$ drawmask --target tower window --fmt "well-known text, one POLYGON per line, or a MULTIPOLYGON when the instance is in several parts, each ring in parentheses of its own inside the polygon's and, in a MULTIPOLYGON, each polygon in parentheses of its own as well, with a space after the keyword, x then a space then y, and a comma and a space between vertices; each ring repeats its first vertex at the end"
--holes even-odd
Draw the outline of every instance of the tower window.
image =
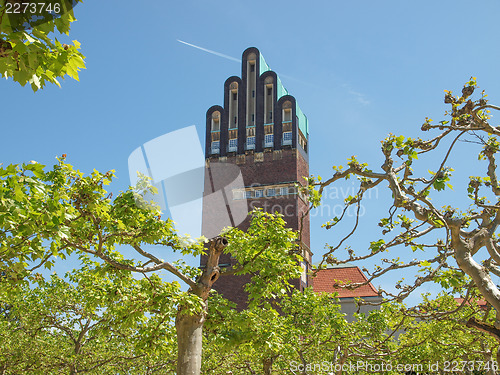
POLYGON ((299 143, 302 148, 307 152, 307 142, 306 138, 305 138, 300 130, 299 131, 299 143))
POLYGON ((253 72, 255 71, 255 64, 251 64, 250 67, 250 71, 253 72))
POLYGON ((238 85, 237 82, 233 82, 230 86, 231 90, 229 94, 229 102, 228 121, 229 129, 236 128, 237 128, 238 103, 237 96, 238 85), (234 118, 234 123, 233 121, 234 118))
POLYGON ((269 119, 272 120, 273 113, 271 110, 269 113, 269 119))
POLYGON ((284 132, 283 135, 283 145, 291 145, 292 143, 292 132, 284 132))
POLYGON ((215 120, 213 117, 212 122, 212 129, 210 130, 215 131, 220 131, 220 123, 219 119, 216 118, 215 120))
POLYGON ((219 132, 220 130, 220 123, 221 115, 219 111, 214 111, 211 115, 211 131, 214 132, 219 132))
POLYGON ((273 147, 274 143, 274 141, 273 134, 266 134, 265 136, 264 143, 264 147, 273 147))
POLYGON ((273 88, 269 87, 267 89, 267 95, 272 95, 272 89, 273 88))
POLYGON ((251 136, 253 137, 247 137, 247 141, 246 143, 247 147, 245 148, 250 149, 255 149, 255 136, 251 136))
POLYGON ((237 139, 230 139, 229 142, 229 146, 228 150, 229 152, 233 152, 237 151, 237 139))
POLYGON ((253 114, 251 115, 252 123, 254 123, 255 119, 255 114, 253 114))
POLYGON ((220 152, 220 141, 213 141, 211 144, 211 154, 219 154, 220 152))
POLYGON ((252 96, 254 99, 255 95, 255 90, 252 90, 252 96))
POLYGON ((290 109, 284 109, 283 112, 283 122, 291 122, 292 118, 292 110, 290 109))
POLYGON ((283 121, 282 124, 282 131, 285 132, 291 132, 292 130, 292 122, 290 121, 287 122, 283 121))

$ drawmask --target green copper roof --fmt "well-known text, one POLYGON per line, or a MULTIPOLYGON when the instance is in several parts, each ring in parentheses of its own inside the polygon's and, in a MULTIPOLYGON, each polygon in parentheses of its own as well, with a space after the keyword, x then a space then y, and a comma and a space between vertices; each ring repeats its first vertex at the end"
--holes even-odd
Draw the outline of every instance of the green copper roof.
POLYGON ((260 70, 259 74, 262 75, 264 72, 269 71, 271 70, 267 63, 266 62, 262 54, 262 53, 259 54, 260 58, 260 70))
POLYGON ((287 90, 283 85, 278 75, 277 78, 278 81, 277 86, 277 96, 278 100, 283 96, 287 95, 289 94, 287 90))
MULTIPOLYGON (((308 124, 308 119, 303 113, 298 104, 296 99, 296 115, 298 119, 298 124, 299 128, 307 138, 309 133, 308 124)), ((277 100, 284 96, 289 94, 287 90, 283 85, 278 75, 277 76, 277 100)), ((260 60, 259 69, 261 76, 264 72, 272 70, 266 62, 261 52, 259 55, 260 60)))

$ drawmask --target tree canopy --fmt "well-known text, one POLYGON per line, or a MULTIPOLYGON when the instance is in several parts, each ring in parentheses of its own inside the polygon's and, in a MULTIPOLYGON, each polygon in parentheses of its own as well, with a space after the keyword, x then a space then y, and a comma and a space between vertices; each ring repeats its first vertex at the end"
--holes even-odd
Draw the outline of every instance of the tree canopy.
POLYGON ((67 281, 54 273, 48 281, 39 274, 34 275, 34 282, 31 286, 23 285, 16 293, 2 299, 2 304, 8 307, 8 313, 0 314, 0 368, 3 374, 37 374, 58 373, 81 374, 111 374, 132 372, 145 374, 162 373, 175 369, 176 346, 174 328, 172 324, 175 317, 175 296, 179 293, 180 285, 165 283, 156 275, 138 280, 125 271, 111 269, 83 257, 83 266, 67 275, 67 281))
MULTIPOLYGON (((112 181, 115 171, 85 175, 68 164, 64 155, 51 170, 36 162, 0 167, 0 372, 10 374, 58 372, 104 374, 120 372, 190 374, 230 372, 234 374, 309 373, 315 364, 325 363, 347 367, 359 361, 368 365, 395 363, 428 364, 433 361, 483 361, 486 367, 479 370, 492 375, 496 370, 491 361, 500 358, 500 288, 494 281, 500 274, 500 246, 497 231, 500 220, 500 190, 496 169, 496 155, 500 148, 500 127, 491 125, 490 111, 500 108, 489 104, 483 91, 476 99, 477 82, 471 77, 458 96, 445 92, 448 119, 436 123, 428 117, 420 130, 440 132, 429 140, 391 134, 382 141, 383 164, 379 171, 352 157, 345 167, 334 167, 334 175, 327 180, 311 177, 304 191, 311 200, 311 209, 319 205, 325 189, 340 180, 356 177, 360 183, 358 193, 346 199, 344 213, 324 224, 328 230, 347 218, 345 213, 354 206, 356 213, 352 230, 335 245, 328 245, 321 264, 336 265, 366 260, 404 248, 418 257, 404 262, 398 253, 391 259, 383 257, 374 270, 363 269, 369 276, 364 285, 389 272, 416 269, 414 280, 395 282, 398 293, 382 290, 386 298, 382 309, 358 315, 353 323, 345 321, 335 296, 293 291, 289 281, 300 276, 297 242, 299 234, 287 228, 282 216, 254 210, 250 227, 246 232, 230 227, 216 238, 187 241, 178 235, 171 220, 163 220, 159 209, 144 200, 145 193, 155 191, 146 181, 114 196, 105 189, 112 181), (358 233, 359 208, 367 191, 386 185, 392 201, 379 223, 383 238, 371 240, 366 252, 345 248, 347 257, 338 255, 345 243, 358 233), (454 150, 462 139, 468 147, 476 147, 479 161, 484 163, 484 174, 469 177, 462 195, 471 202, 466 211, 442 193, 453 189, 452 167, 454 150), (250 274, 248 309, 241 311, 211 290, 214 283, 222 276, 250 274), (425 283, 436 283, 446 292, 434 300, 426 296, 420 305, 408 309, 402 301, 425 283), (39 269, 52 269, 57 259, 63 260, 77 253, 82 265, 64 278, 55 274, 46 280, 39 269), (205 267, 190 267, 181 261, 172 263, 160 258, 157 248, 186 255, 208 255, 205 267), (238 261, 235 267, 220 268, 219 257, 228 252, 238 261), (438 169, 422 172, 425 156, 436 154, 438 169), (173 282, 165 282, 158 272, 168 272, 178 279, 173 282), (462 296, 459 303, 452 296, 462 296)), ((72 10, 57 18, 22 31, 2 24, 0 44, 0 68, 22 85, 30 82, 34 90, 65 75, 73 75, 83 63, 78 47, 45 40, 51 31, 69 32, 72 10), (49 58, 31 60, 38 54, 45 49, 49 58), (44 42, 39 46, 31 35, 44 42), (74 58, 72 69, 66 65, 74 58)), ((335 286, 349 288, 360 286, 347 284, 335 286)), ((350 373, 371 373, 360 369, 350 373)))
MULTIPOLYGON (((312 207, 319 205, 322 192, 337 181, 354 177, 359 181, 358 193, 346 199, 344 213, 323 225, 329 230, 347 219, 346 212, 352 206, 356 212, 352 231, 335 245, 328 246, 322 264, 339 264, 365 260, 382 256, 385 252, 394 254, 393 258, 383 258, 373 271, 365 270, 369 275, 368 282, 392 271, 405 270, 406 277, 411 269, 415 269, 417 274, 411 282, 401 280, 395 283, 400 292, 382 291, 388 300, 402 300, 424 283, 433 282, 452 293, 461 294, 467 302, 477 291, 499 314, 500 310, 500 290, 493 278, 500 275, 500 245, 497 232, 500 221, 500 187, 498 183, 496 158, 500 145, 498 138, 500 127, 491 124, 491 110, 500 110, 497 106, 489 104, 485 92, 476 95, 477 83, 475 78, 471 78, 464 86, 460 95, 454 96, 452 92, 445 90, 445 102, 449 107, 445 114, 447 118, 437 123, 428 117, 420 129, 425 132, 438 130, 438 134, 427 140, 416 137, 398 136, 391 134, 380 143, 384 163, 378 170, 352 157, 345 168, 334 166, 334 175, 324 181, 320 178, 310 178, 309 192, 311 197, 312 207), (386 207, 378 207, 378 211, 387 213, 379 221, 383 237, 370 242, 369 248, 361 253, 350 248, 343 248, 349 238, 356 235, 356 229, 360 221, 359 209, 366 192, 377 187, 386 188, 391 195, 391 203, 386 207), (483 162, 484 174, 469 177, 463 189, 461 201, 453 200, 444 194, 452 188, 453 154, 462 139, 465 145, 474 148, 478 159, 483 162), (409 261, 401 260, 401 248, 415 254, 415 258, 409 261), (465 198, 471 203, 465 211, 459 208, 465 198), (347 257, 336 255, 346 249, 347 257), (438 167, 434 170, 428 169, 430 163, 438 167), (433 155, 433 159, 425 159, 425 155, 433 155), (445 202, 441 207, 437 202, 445 202)), ((480 322, 474 317, 469 318, 468 324, 489 333, 500 341, 500 314, 496 319, 480 322)), ((467 155, 473 155, 472 150, 467 150, 467 155)))
MULTIPOLYGON (((69 35, 71 23, 76 21, 73 10, 73 1, 27 2, 23 3, 9 0, 0 0, 0 75, 5 78, 14 80, 23 86, 29 83, 34 92, 50 83, 60 86, 59 79, 68 76, 78 81, 80 69, 85 68, 84 57, 80 50, 80 44, 77 40, 73 40, 73 44, 62 43, 50 34, 57 33, 64 35, 69 35)), ((82 0, 75 0, 75 4, 82 0)))
POLYGON ((37 281, 40 276, 37 271, 40 267, 51 268, 58 257, 64 259, 73 253, 107 265, 108 269, 124 272, 130 277, 131 272, 141 275, 150 282, 158 282, 153 276, 161 270, 171 273, 178 279, 161 288, 170 295, 161 295, 156 288, 144 289, 145 301, 167 298, 175 313, 175 324, 177 339, 177 374, 200 374, 203 326, 207 316, 207 304, 212 287, 219 277, 228 274, 251 274, 251 281, 247 286, 250 306, 266 306, 273 299, 286 295, 291 287, 289 280, 300 277, 300 268, 296 248, 296 233, 286 227, 282 217, 257 210, 253 212, 250 228, 245 232, 231 227, 219 237, 203 241, 186 241, 176 234, 172 220, 162 220, 160 209, 144 201, 143 194, 154 189, 149 186, 129 189, 114 197, 104 189, 111 183, 114 172, 101 173, 97 171, 88 176, 74 169, 63 157, 51 170, 36 162, 0 167, 0 269, 3 273, 0 286, 0 300, 9 301, 31 282, 37 281), (165 250, 198 256, 205 252, 208 256, 206 265, 202 268, 191 267, 182 262, 175 264, 160 258, 152 245, 165 250), (223 252, 229 252, 237 261, 236 266, 220 269, 219 258, 223 252), (123 250, 127 246, 135 255, 125 256, 123 250), (189 288, 187 292, 180 289, 179 282, 184 282, 189 288))

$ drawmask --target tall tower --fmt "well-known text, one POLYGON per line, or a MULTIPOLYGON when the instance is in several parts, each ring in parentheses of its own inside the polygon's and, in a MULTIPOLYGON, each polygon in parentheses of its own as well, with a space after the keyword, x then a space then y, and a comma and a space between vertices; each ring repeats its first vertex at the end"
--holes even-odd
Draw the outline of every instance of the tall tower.
MULTIPOLYGON (((251 47, 243 51, 241 78, 236 76, 229 77, 224 83, 224 106, 216 105, 208 109, 206 117, 206 152, 205 193, 214 191, 214 179, 210 170, 225 163, 239 167, 243 180, 243 185, 230 191, 226 190, 220 209, 230 211, 230 206, 240 200, 247 200, 249 212, 255 207, 261 207, 266 211, 272 213, 277 212, 283 214, 288 227, 294 230, 301 230, 301 249, 304 260, 303 265, 303 276, 294 282, 296 287, 302 289, 308 285, 307 273, 311 266, 309 216, 301 218, 308 208, 307 201, 297 191, 295 184, 305 184, 304 177, 309 175, 308 120, 299 107, 295 98, 285 89, 276 73, 271 70, 257 48, 251 47)), ((240 276, 226 276, 219 279, 213 286, 222 294, 242 307, 247 299, 242 287, 250 279, 240 276)), ((213 206, 209 209, 204 198, 202 233, 218 233, 222 228, 221 223, 213 218, 213 206)), ((226 265, 234 264, 234 260, 228 255, 223 255, 220 263, 226 265)), ((250 219, 248 218, 241 223, 232 223, 244 231, 248 228, 250 219)), ((206 263, 206 258, 202 257, 201 267, 206 263)))

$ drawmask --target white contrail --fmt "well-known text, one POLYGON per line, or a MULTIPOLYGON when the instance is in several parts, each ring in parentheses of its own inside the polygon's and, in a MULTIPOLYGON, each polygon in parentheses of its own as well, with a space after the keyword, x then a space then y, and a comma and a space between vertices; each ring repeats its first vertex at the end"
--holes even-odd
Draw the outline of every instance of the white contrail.
MULTIPOLYGON (((201 47, 181 40, 177 39, 176 40, 181 43, 214 55, 233 61, 241 63, 241 60, 218 52, 201 47)), ((298 79, 294 77, 282 74, 279 74, 276 72, 280 77, 295 81, 308 86, 316 88, 323 88, 323 86, 316 85, 309 82, 306 82, 298 79)), ((362 94, 355 93, 357 94, 349 93, 358 97, 358 100, 360 99, 359 96, 362 94)), ((369 102, 364 102, 361 104, 369 104, 369 102)))
POLYGON ((201 50, 215 55, 221 57, 225 58, 229 60, 239 62, 241 63, 241 60, 224 54, 214 51, 186 42, 181 40, 177 39, 177 41, 183 44, 196 48, 201 50))

